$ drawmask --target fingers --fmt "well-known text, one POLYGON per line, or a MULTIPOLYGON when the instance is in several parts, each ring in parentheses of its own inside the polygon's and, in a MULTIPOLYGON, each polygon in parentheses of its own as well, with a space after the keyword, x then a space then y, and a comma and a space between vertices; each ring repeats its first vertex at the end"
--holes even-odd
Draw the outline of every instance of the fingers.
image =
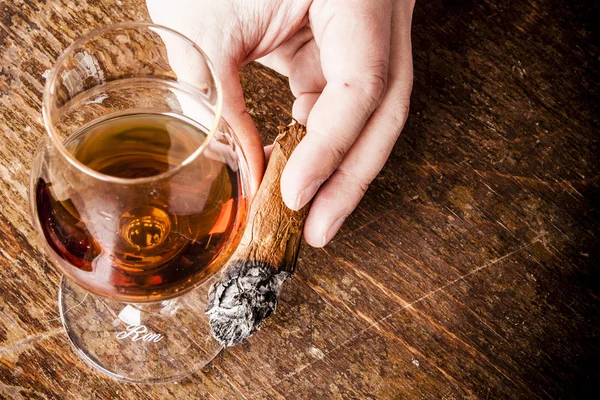
POLYGON ((314 38, 298 49, 293 58, 289 70, 290 87, 294 96, 298 97, 307 92, 322 92, 327 83, 322 71, 320 59, 320 51, 314 38))
POLYGON ((229 62, 228 65, 217 65, 216 67, 219 72, 224 94, 223 112, 223 116, 234 131, 241 145, 249 167, 251 187, 251 192, 255 193, 258 188, 264 172, 265 159, 265 155, 262 142, 255 124, 247 111, 237 68, 233 62, 229 62))
POLYGON ((293 118, 297 120, 300 124, 306 125, 310 112, 319 98, 320 93, 304 93, 297 98, 294 103, 292 111, 293 118))
POLYGON ((350 149, 337 169, 321 187, 313 201, 304 229, 305 240, 313 247, 323 247, 331 240, 340 228, 346 218, 356 207, 364 195, 369 185, 380 171, 388 157, 404 125, 408 113, 410 89, 399 91, 390 91, 384 100, 381 107, 377 109, 365 127, 363 132, 350 149))
POLYGON ((307 42, 296 52, 291 65, 289 79, 292 92, 297 97, 294 103, 292 113, 294 118, 303 125, 307 125, 308 117, 327 83, 321 68, 320 61, 319 49, 314 38, 307 42))
POLYGON ((304 229, 304 237, 309 244, 316 247, 321 247, 327 244, 339 230, 347 216, 353 211, 363 196, 372 180, 376 177, 385 163, 407 119, 413 79, 410 27, 412 11, 412 7, 396 11, 394 15, 394 31, 391 41, 391 48, 396 50, 390 55, 389 88, 381 104, 372 115, 360 136, 352 146, 337 169, 320 189, 313 202, 304 229))
POLYGON ((370 115, 379 104, 385 91, 388 71, 391 17, 391 2, 382 0, 365 2, 356 0, 349 2, 326 2, 322 8, 309 11, 316 41, 319 46, 322 69, 327 85, 313 107, 307 121, 307 135, 292 154, 283 173, 281 186, 283 200, 289 208, 298 209, 306 204, 338 166, 362 130, 370 115))
POLYGON ((290 85, 292 92, 296 97, 293 108, 293 117, 299 122, 306 125, 310 111, 327 83, 321 68, 319 50, 310 28, 307 26, 301 29, 286 42, 270 54, 257 61, 289 77, 290 85))
POLYGON ((307 43, 313 39, 312 30, 307 26, 300 29, 285 42, 272 52, 263 57, 256 60, 258 62, 286 76, 290 77, 290 68, 294 58, 300 49, 307 43))

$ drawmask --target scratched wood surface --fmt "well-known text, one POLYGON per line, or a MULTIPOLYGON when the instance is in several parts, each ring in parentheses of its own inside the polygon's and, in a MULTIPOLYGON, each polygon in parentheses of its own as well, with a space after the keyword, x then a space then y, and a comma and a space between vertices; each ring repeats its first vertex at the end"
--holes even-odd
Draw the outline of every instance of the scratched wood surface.
MULTIPOLYGON (((134 1, 10 0, 0 3, 0 337, 0 398, 78 399, 225 398, 447 398, 589 398, 597 390, 600 377, 599 271, 600 69, 597 23, 598 6, 588 2, 519 0, 503 1, 417 1, 413 31, 415 82, 410 119, 385 168, 333 243, 321 250, 302 248, 296 278, 285 287, 278 311, 261 332, 242 345, 225 352, 206 369, 182 382, 148 387, 111 381, 86 367, 69 348, 55 309, 59 275, 40 252, 28 213, 28 163, 43 131, 40 112, 43 75, 62 50, 80 34, 107 22, 148 19, 144 6, 134 1)), ((289 122, 292 98, 282 77, 253 64, 241 73, 247 93, 248 107, 268 141, 274 137, 277 125, 289 122)))

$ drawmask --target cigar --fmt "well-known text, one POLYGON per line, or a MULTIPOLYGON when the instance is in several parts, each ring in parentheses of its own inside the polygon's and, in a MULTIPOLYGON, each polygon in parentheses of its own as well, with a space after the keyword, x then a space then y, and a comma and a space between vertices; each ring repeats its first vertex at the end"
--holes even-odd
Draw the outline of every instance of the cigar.
POLYGON ((310 204, 297 211, 293 211, 284 204, 281 196, 280 181, 282 172, 293 150, 306 134, 305 127, 294 121, 289 127, 280 127, 264 177, 251 205, 247 224, 240 244, 222 272, 220 280, 210 288, 207 307, 212 333, 216 340, 227 347, 243 342, 259 329, 276 308, 278 298, 284 281, 293 275, 295 269, 302 236, 303 227, 310 204))

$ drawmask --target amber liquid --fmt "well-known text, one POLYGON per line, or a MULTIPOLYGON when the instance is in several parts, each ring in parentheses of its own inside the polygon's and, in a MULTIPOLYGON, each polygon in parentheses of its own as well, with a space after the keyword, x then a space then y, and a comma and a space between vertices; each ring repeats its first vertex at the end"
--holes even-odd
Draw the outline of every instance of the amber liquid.
POLYGON ((37 216, 46 242, 61 260, 65 272, 89 290, 97 294, 128 301, 152 301, 176 296, 198 284, 214 273, 236 244, 240 219, 245 211, 245 202, 236 168, 223 161, 223 157, 201 156, 188 166, 179 167, 205 140, 206 134, 202 129, 175 117, 157 114, 137 114, 106 120, 90 127, 68 139, 64 146, 80 162, 93 170, 112 177, 129 179, 120 186, 99 181, 80 190, 76 182, 71 183, 74 189, 72 197, 57 196, 52 182, 40 178, 36 186, 36 204, 37 216), (156 182, 137 182, 130 179, 156 177, 156 182))

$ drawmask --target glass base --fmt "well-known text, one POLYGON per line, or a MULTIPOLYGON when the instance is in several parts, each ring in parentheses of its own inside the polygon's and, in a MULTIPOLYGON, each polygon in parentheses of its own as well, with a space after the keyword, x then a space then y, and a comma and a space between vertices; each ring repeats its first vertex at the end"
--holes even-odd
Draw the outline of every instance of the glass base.
POLYGON ((87 292, 63 277, 61 281, 59 296, 60 315, 68 337, 80 356, 94 368, 109 376, 117 379, 140 383, 158 383, 181 379, 199 370, 211 361, 223 348, 212 336, 208 318, 205 312, 209 289, 215 277, 204 283, 201 287, 173 300, 149 304, 127 304, 99 297, 87 292))

